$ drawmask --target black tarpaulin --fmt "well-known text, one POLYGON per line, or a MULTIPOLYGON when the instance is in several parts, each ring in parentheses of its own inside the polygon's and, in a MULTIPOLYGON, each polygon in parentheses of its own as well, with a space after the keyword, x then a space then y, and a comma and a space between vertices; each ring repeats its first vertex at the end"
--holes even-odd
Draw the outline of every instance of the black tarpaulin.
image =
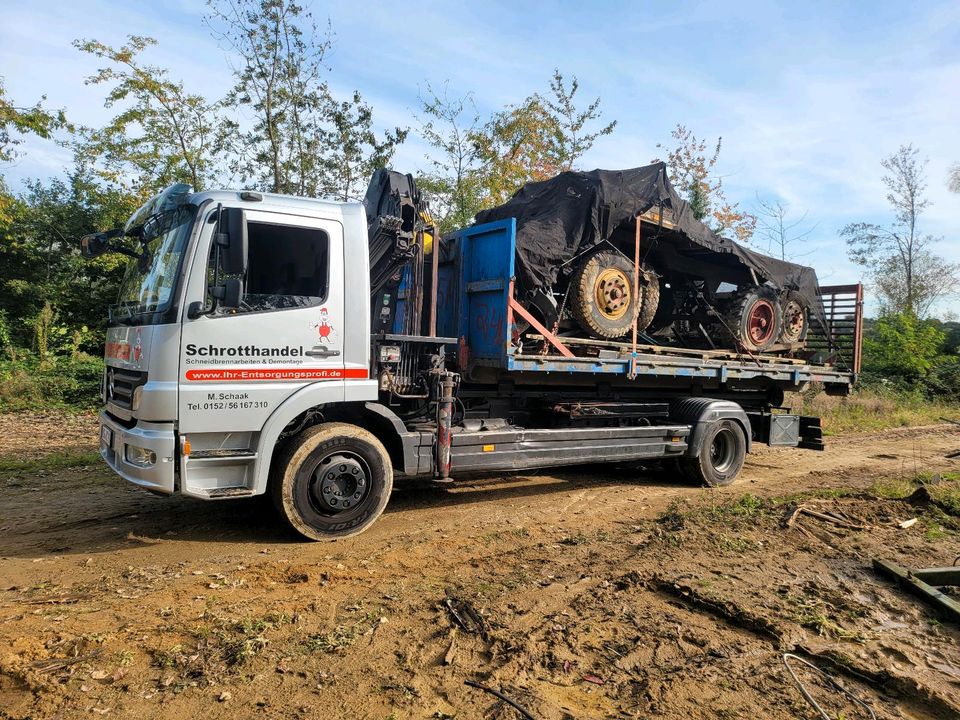
MULTIPOLYGON (((525 184, 508 202, 477 214, 476 221, 482 223, 513 217, 517 222, 516 252, 518 284, 522 292, 551 291, 571 260, 614 234, 617 230, 634 223, 636 215, 660 206, 671 211, 673 230, 694 245, 725 255, 722 265, 728 266, 731 255, 745 268, 754 272, 759 283, 767 282, 779 289, 792 289, 802 297, 822 326, 826 327, 815 270, 811 268, 769 257, 716 234, 694 216, 691 208, 676 192, 670 183, 664 162, 620 171, 565 172, 549 180, 525 184)), ((668 234, 658 242, 670 242, 668 234)), ((686 272, 683 267, 670 270, 686 272)), ((653 268, 662 272, 667 268, 653 268)))

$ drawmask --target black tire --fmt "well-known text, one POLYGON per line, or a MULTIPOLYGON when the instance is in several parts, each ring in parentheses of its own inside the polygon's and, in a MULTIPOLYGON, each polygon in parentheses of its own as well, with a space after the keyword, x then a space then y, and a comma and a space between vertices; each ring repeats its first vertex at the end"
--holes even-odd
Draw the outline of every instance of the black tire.
POLYGON ((657 281, 657 291, 658 295, 656 308, 653 318, 647 328, 652 334, 665 329, 674 322, 675 302, 673 287, 661 287, 658 279, 657 281))
MULTIPOLYGON (((633 263, 620 254, 611 252, 598 252, 588 257, 573 274, 571 281, 570 295, 571 313, 582 329, 594 337, 605 339, 616 339, 624 336, 631 330, 643 304, 644 286, 637 295, 633 291, 633 263)), ((647 324, 652 320, 655 309, 653 305, 647 324)))
POLYGON ((697 456, 680 458, 680 463, 686 477, 697 483, 712 486, 725 486, 734 482, 742 469, 746 454, 746 439, 743 429, 739 423, 729 418, 713 422, 707 430, 697 456))
POLYGON ((641 271, 642 297, 642 302, 640 312, 637 319, 637 328, 641 333, 649 328, 658 310, 660 299, 660 291, 659 280, 656 274, 652 272, 645 272, 641 271))
POLYGON ((762 352, 778 341, 781 331, 782 311, 776 291, 769 286, 760 286, 738 293, 729 304, 725 317, 725 323, 730 332, 734 333, 736 342, 748 351, 762 352))
POLYGON ((282 450, 272 468, 270 482, 274 505, 281 516, 300 534, 312 540, 331 540, 354 536, 369 527, 382 513, 389 499, 393 484, 393 471, 389 455, 380 441, 369 432, 356 426, 343 423, 325 423, 305 429, 282 450))
POLYGON ((799 294, 793 291, 788 291, 783 299, 783 306, 781 326, 778 342, 792 344, 803 343, 806 339, 809 328, 809 309, 799 294))

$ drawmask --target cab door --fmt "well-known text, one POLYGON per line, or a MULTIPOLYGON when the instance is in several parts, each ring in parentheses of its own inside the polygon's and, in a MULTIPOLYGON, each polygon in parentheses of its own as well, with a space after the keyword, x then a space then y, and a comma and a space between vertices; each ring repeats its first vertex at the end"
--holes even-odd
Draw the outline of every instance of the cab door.
MULTIPOLYGON (((190 436, 193 449, 239 449, 255 447, 255 435, 269 416, 282 402, 307 384, 330 381, 329 402, 343 400, 343 382, 345 372, 343 359, 344 339, 343 230, 339 222, 280 212, 246 210, 248 252, 243 301, 238 309, 224 309, 193 319, 184 319, 180 358, 179 432, 190 436)), ((204 296, 213 273, 213 252, 206 254, 208 266, 191 273, 191 301, 204 296)), ((208 217, 205 234, 210 247, 216 223, 208 217)), ((206 308, 213 302, 207 294, 206 308)))

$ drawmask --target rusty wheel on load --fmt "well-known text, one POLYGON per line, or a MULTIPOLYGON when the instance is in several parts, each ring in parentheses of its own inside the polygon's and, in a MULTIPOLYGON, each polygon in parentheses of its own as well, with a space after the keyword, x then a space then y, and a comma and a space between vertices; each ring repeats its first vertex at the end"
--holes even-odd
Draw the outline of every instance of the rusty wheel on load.
POLYGON ((750 352, 762 352, 774 344, 781 334, 783 315, 776 292, 771 287, 756 287, 739 293, 731 302, 726 315, 726 326, 735 336, 737 343, 750 352))
POLYGON ((594 337, 612 339, 623 337, 630 331, 636 317, 638 330, 644 330, 650 323, 656 310, 659 294, 657 278, 654 274, 641 270, 639 293, 634 292, 633 263, 623 256, 612 252, 600 252, 591 256, 580 266, 571 279, 570 300, 571 312, 581 328, 594 337))
POLYGON ((780 336, 780 342, 794 344, 805 341, 808 329, 808 311, 806 305, 797 293, 791 291, 784 297, 782 325, 780 336))

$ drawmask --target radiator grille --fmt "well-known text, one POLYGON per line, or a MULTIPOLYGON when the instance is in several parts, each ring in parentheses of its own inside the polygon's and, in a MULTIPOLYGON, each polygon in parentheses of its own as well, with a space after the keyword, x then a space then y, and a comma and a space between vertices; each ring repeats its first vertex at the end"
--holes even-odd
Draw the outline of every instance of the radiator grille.
POLYGON ((124 410, 132 410, 133 391, 147 382, 147 373, 145 372, 108 366, 106 370, 106 382, 105 387, 107 403, 112 404, 124 410))

